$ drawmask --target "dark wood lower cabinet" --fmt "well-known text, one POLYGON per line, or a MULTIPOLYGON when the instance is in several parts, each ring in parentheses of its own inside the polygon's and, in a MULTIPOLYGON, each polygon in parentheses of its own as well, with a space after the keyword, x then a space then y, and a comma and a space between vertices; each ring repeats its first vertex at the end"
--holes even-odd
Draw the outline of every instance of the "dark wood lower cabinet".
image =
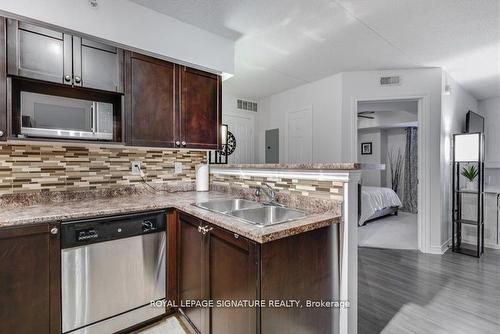
MULTIPOLYGON (((258 296, 258 285, 257 248, 255 243, 225 230, 212 226, 213 230, 208 233, 209 273, 209 285, 210 297, 215 303, 227 301, 255 301, 258 296)), ((255 334, 257 325, 256 321, 258 312, 257 308, 229 307, 216 307, 210 308, 210 333, 225 334, 237 333, 242 334, 255 334)))
POLYGON ((322 307, 307 308, 307 301, 331 301, 338 298, 338 289, 333 288, 338 285, 339 272, 338 267, 338 244, 335 240, 338 224, 293 236, 262 244, 261 249, 261 298, 265 300, 298 300, 302 301, 303 308, 268 307, 261 310, 261 333, 337 333, 336 326, 336 320, 338 316, 338 309, 322 307))
POLYGON ((188 307, 187 303, 206 300, 210 297, 207 292, 207 261, 206 242, 205 235, 199 232, 198 227, 201 226, 201 221, 196 218, 181 213, 179 216, 179 225, 178 229, 179 237, 179 252, 178 256, 179 260, 179 298, 182 305, 187 305, 181 309, 196 329, 201 333, 208 333, 208 309, 201 307, 188 307))
POLYGON ((4 140, 8 137, 7 128, 7 88, 6 65, 7 60, 6 57, 6 20, 4 17, 0 17, 0 140, 4 140))
POLYGON ((21 333, 25 334, 34 333, 39 334, 48 333, 53 334, 61 332, 60 275, 60 241, 58 225, 39 224, 30 226, 4 228, 0 230, 0 333, 21 333), (52 228, 58 229, 55 234, 49 233, 52 228))
POLYGON ((330 301, 338 299, 339 268, 338 263, 338 225, 330 226, 262 244, 258 244, 228 231, 183 213, 179 213, 179 295, 181 302, 196 300, 213 300, 215 308, 180 308, 199 333, 221 334, 232 333, 336 333, 338 329, 338 309, 315 307, 306 307, 308 301, 330 301), (219 301, 246 301, 262 300, 269 302, 297 300, 301 302, 302 307, 277 307, 269 304, 265 307, 244 308, 240 307, 216 307, 219 301))

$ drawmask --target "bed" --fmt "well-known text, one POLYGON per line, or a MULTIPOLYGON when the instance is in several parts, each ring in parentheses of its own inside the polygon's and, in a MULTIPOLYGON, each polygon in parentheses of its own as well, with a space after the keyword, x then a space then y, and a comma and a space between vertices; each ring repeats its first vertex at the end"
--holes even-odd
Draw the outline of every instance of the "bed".
POLYGON ((402 205, 401 201, 396 193, 391 188, 362 186, 361 189, 361 200, 360 207, 361 209, 359 222, 359 226, 363 226, 368 221, 378 218, 393 214, 397 214, 399 209, 402 205))

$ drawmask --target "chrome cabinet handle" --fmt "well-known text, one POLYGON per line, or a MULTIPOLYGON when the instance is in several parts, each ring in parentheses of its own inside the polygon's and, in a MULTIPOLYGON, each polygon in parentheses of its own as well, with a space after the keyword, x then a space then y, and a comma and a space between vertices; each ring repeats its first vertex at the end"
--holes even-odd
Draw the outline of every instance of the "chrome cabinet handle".
POLYGON ((201 227, 203 226, 198 226, 198 231, 204 235, 214 229, 212 228, 214 227, 207 227, 209 226, 201 227))
POLYGON ((1 138, 4 134, 4 132, 0 130, 0 136, 1 138))
POLYGON ((181 142, 180 144, 180 141, 176 141, 175 144, 176 146, 180 146, 181 142))
POLYGON ((81 82, 81 78, 79 76, 75 76, 75 83, 79 84, 81 82))
POLYGON ((71 76, 70 75, 66 75, 64 78, 64 79, 66 82, 70 82, 71 80, 71 76))
POLYGON ((57 227, 53 227, 50 231, 50 232, 52 235, 56 235, 58 233, 58 229, 57 227))
POLYGON ((235 233, 234 232, 234 237, 235 239, 239 239, 239 235, 235 233))
POLYGON ((186 146, 186 142, 184 141, 182 141, 182 146, 186 146))

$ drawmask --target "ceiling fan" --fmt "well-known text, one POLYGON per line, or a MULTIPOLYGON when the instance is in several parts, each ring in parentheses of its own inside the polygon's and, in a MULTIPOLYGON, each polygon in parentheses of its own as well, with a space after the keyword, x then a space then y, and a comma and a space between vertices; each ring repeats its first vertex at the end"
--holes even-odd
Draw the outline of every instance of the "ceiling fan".
POLYGON ((373 119, 376 117, 372 116, 367 116, 370 114, 375 114, 375 111, 364 111, 362 112, 358 112, 357 117, 368 119, 373 119))

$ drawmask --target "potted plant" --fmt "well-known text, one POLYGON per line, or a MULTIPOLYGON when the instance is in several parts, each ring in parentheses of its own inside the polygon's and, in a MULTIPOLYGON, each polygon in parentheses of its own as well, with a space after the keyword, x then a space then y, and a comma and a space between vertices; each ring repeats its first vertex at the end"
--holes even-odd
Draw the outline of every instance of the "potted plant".
POLYGON ((467 180, 466 185, 466 189, 471 190, 475 190, 477 189, 476 184, 474 181, 476 177, 477 177, 479 173, 478 169, 473 165, 469 165, 471 166, 463 167, 463 168, 461 172, 461 175, 465 177, 467 180))

